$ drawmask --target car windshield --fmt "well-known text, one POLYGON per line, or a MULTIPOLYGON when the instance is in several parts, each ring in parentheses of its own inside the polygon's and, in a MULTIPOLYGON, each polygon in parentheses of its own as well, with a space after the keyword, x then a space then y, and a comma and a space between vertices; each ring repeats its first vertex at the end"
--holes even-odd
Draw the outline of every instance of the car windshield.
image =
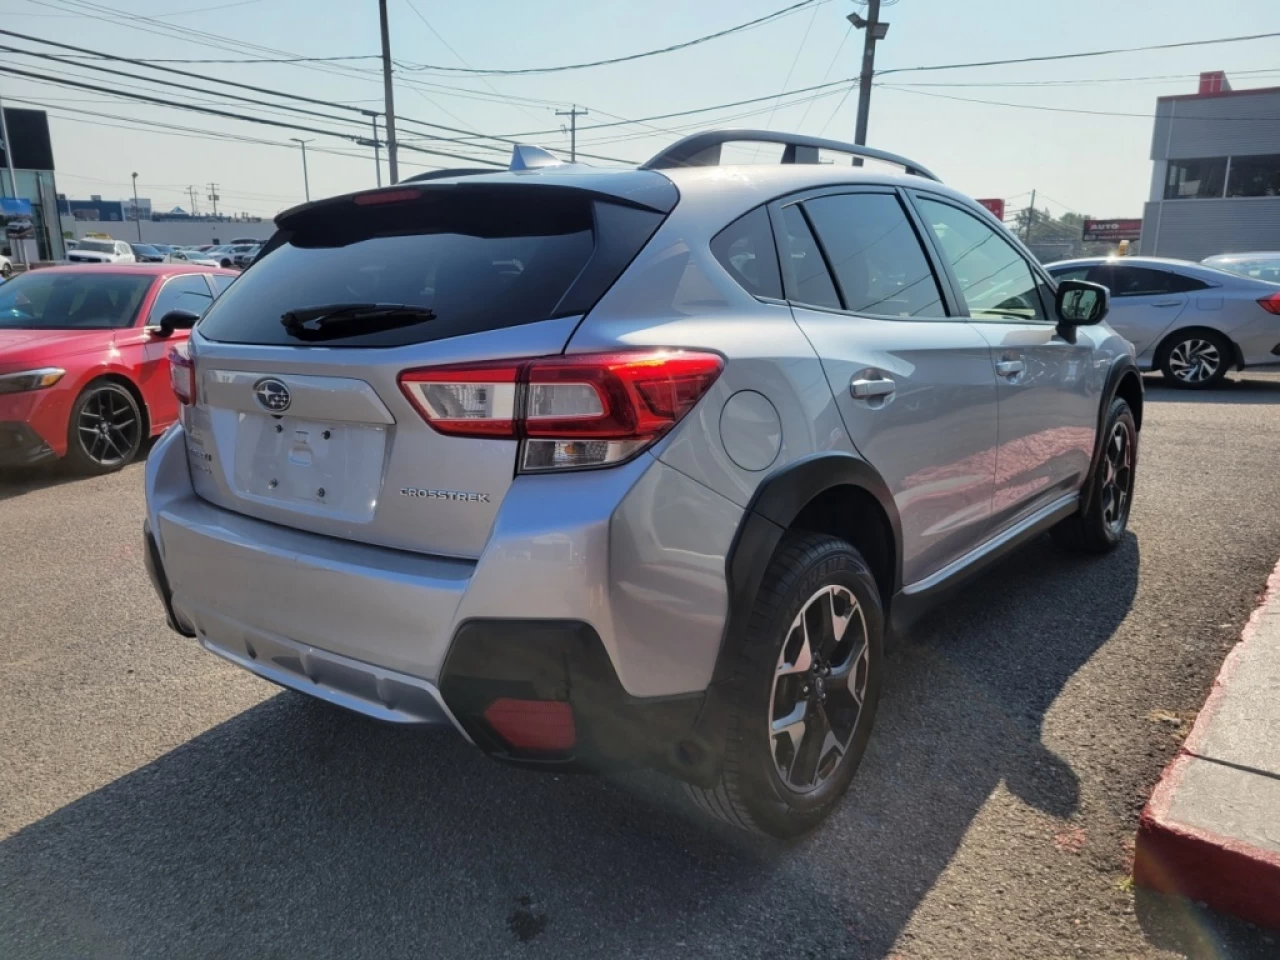
POLYGON ((1280 283, 1280 256, 1244 259, 1219 260, 1213 259, 1205 261, 1206 265, 1242 276, 1276 283, 1280 283))
POLYGON ((147 244, 132 244, 131 249, 136 255, 153 256, 159 256, 163 253, 155 247, 147 244))
POLYGON ((87 239, 79 241, 76 249, 81 251, 105 253, 110 254, 115 253, 115 241, 97 240, 87 239))
POLYGON ((48 270, 28 273, 14 278, 0 287, 0 329, 120 329, 131 324, 152 281, 151 277, 142 275, 67 273, 48 270))

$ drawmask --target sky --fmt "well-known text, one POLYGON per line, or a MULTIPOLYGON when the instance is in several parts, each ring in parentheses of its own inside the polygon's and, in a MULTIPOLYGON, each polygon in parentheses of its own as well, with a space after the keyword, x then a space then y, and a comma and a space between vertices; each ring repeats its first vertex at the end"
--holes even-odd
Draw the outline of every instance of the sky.
MULTIPOLYGON (((1280 38, 1042 63, 913 73, 903 67, 1038 56, 1280 31, 1280 0, 1072 0, 897 0, 882 7, 890 31, 877 50, 877 70, 892 70, 872 92, 868 144, 911 157, 971 196, 1007 198, 1011 207, 1024 206, 1035 189, 1038 209, 1110 217, 1139 217, 1150 187, 1151 114, 1160 95, 1194 93, 1200 71, 1226 70, 1234 88, 1280 86, 1280 38)), ((848 0, 822 0, 765 25, 690 48, 628 63, 541 75, 486 78, 405 68, 397 71, 395 106, 403 118, 558 148, 569 144, 555 110, 580 106, 579 150, 638 163, 692 130, 729 126, 767 127, 852 140, 858 94, 835 86, 808 102, 762 103, 638 125, 592 126, 762 97, 857 76, 863 37, 844 18, 865 5, 848 0)), ((219 84, 231 80, 360 108, 382 110, 377 0, 59 0, 0 0, 0 28, 136 59, 369 57, 325 62, 172 64, 216 79, 196 80, 115 64, 128 78, 0 51, 0 65, 171 99, 365 136, 359 113, 328 106, 306 106, 323 115, 302 117, 226 100, 223 93, 273 99, 219 84), (179 29, 204 32, 202 37, 165 35, 179 29)), ((209 182, 219 183, 219 210, 271 216, 304 198, 301 153, 290 137, 312 138, 307 157, 312 198, 374 186, 373 151, 333 136, 279 129, 32 81, 0 72, 0 94, 11 107, 42 105, 49 110, 59 191, 73 198, 125 198, 136 170, 140 197, 151 197, 157 209, 189 208, 187 186, 195 185, 202 212, 209 182), (182 135, 145 126, 148 121, 185 127, 182 135), (257 138, 271 143, 228 142, 217 134, 257 138)), ((551 66, 632 54, 691 39, 782 9, 797 0, 536 0, 388 0, 392 56, 403 64, 504 69, 551 66)), ((488 150, 430 139, 467 136, 403 123, 402 141, 505 162, 507 146, 487 140, 488 150)), ((401 176, 466 162, 402 152, 401 176)), ((27 41, 0 37, 3 45, 57 52, 27 41)))

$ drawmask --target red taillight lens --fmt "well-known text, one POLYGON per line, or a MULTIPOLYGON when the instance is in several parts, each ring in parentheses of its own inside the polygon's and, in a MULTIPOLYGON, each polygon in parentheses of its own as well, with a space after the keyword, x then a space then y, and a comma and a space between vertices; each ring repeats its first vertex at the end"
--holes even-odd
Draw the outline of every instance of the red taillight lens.
POLYGON ((1280 292, 1278 292, 1258 300, 1259 305, 1272 314, 1280 315, 1280 292))
POLYGON ((495 732, 515 750, 542 753, 563 753, 572 749, 576 742, 576 730, 572 707, 568 702, 527 700, 500 698, 492 703, 483 713, 484 718, 495 732))
POLYGON ((441 432, 458 436, 522 438, 521 470, 535 471, 605 466, 625 461, 664 435, 698 402, 722 371, 724 362, 718 354, 662 350, 559 356, 512 363, 469 364, 404 371, 400 378, 402 388, 428 423, 441 432))
POLYGON ((184 405, 193 405, 196 401, 196 382, 194 361, 190 355, 189 346, 185 341, 171 346, 168 352, 171 386, 180 403, 184 405))

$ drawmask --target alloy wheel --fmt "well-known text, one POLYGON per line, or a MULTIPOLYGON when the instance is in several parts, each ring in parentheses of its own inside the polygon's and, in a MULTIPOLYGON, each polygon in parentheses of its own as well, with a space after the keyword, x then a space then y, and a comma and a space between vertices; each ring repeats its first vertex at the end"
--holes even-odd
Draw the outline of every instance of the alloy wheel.
POLYGON ((111 385, 101 387, 90 394, 80 409, 77 430, 81 446, 88 459, 103 467, 117 466, 131 458, 136 450, 141 428, 136 408, 130 397, 119 387, 111 385))
POLYGON ((1133 476, 1133 444, 1130 432, 1125 422, 1116 422, 1108 439, 1103 462, 1104 471, 1101 492, 1103 522, 1114 535, 1118 535, 1125 526, 1131 499, 1133 476))
POLYGON ((1168 363, 1170 370, 1176 378, 1185 383, 1194 384, 1201 383, 1213 377, 1218 371, 1222 361, 1218 347, 1206 339, 1190 338, 1175 345, 1170 352, 1168 363))
POLYGON ((802 793, 812 792, 833 775, 848 750, 863 711, 869 671, 869 649, 865 616, 853 593, 843 586, 832 585, 821 588, 809 598, 791 625, 776 666, 769 711, 769 733, 776 772, 787 788, 802 793))

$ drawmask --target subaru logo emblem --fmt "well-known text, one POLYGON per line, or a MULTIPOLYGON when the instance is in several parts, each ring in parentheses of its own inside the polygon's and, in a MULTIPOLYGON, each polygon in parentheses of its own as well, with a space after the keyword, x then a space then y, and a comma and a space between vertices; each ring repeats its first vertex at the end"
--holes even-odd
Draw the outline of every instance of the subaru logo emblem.
POLYGON ((258 381, 254 386, 254 394, 259 404, 269 412, 276 414, 282 413, 289 408, 291 401, 290 393, 286 385, 277 378, 265 378, 258 381))

